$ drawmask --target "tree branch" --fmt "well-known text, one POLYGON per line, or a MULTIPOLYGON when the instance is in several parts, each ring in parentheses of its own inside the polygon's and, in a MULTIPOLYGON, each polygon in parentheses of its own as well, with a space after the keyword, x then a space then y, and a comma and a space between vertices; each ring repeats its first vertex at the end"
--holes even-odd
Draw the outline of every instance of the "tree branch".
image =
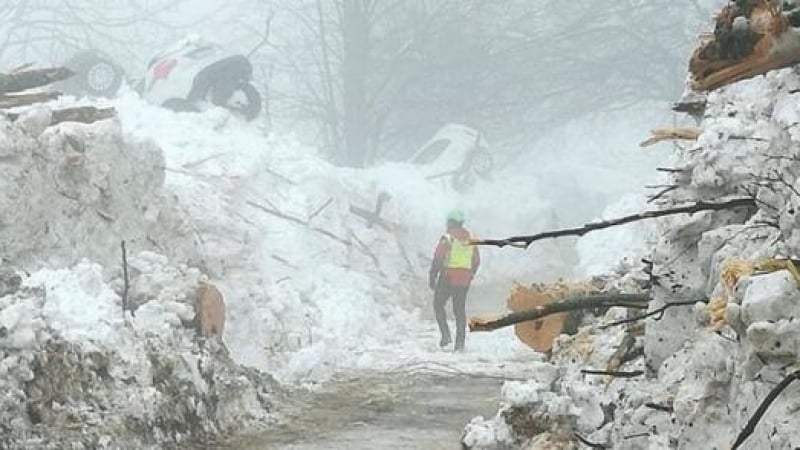
POLYGON ((631 323, 648 318, 649 317, 658 315, 660 316, 654 320, 660 320, 664 312, 671 307, 693 305, 699 302, 708 303, 707 299, 702 300, 697 300, 678 302, 673 302, 667 303, 662 307, 650 312, 646 314, 609 323, 600 327, 600 329, 607 329, 611 327, 631 323))
POLYGON ((503 247, 521 243, 526 249, 532 243, 539 240, 568 236, 582 236, 590 232, 643 220, 679 214, 691 214, 703 211, 715 211, 739 208, 743 207, 756 208, 756 201, 752 198, 739 198, 718 203, 699 201, 693 204, 669 209, 645 211, 641 213, 598 222, 590 223, 580 227, 544 232, 527 236, 518 236, 502 239, 473 240, 472 245, 479 245, 503 247))
POLYGON ((773 388, 759 406, 742 431, 741 431, 731 449, 732 450, 738 449, 754 431, 758 423, 765 414, 771 405, 782 392, 794 381, 800 379, 800 369, 786 376, 778 385, 773 388))
POLYGON ((620 371, 598 370, 590 370, 584 369, 580 371, 582 374, 591 375, 602 375, 615 377, 620 378, 632 378, 640 376, 644 374, 644 371, 639 370, 635 371, 620 371))
POLYGON ((618 306, 645 310, 650 299, 650 294, 615 294, 605 294, 582 296, 572 296, 562 300, 537 307, 533 309, 510 314, 497 318, 488 319, 482 318, 471 318, 469 324, 470 331, 491 331, 523 322, 537 320, 555 314, 571 311, 618 306))

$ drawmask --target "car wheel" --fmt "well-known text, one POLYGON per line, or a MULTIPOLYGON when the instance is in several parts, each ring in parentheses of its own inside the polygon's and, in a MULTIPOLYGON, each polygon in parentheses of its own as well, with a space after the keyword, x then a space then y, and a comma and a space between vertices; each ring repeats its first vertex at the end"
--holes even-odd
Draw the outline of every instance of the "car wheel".
POLYGON ((467 171, 468 172, 460 172, 453 175, 451 179, 451 185, 457 192, 462 192, 467 190, 476 184, 476 178, 471 172, 467 171))
POLYGON ((482 177, 488 176, 493 171, 494 164, 492 156, 488 149, 484 147, 477 147, 473 152, 470 164, 471 169, 478 175, 482 177))
POLYGON ((247 121, 251 121, 258 117, 262 108, 262 98, 258 91, 250 84, 241 84, 233 93, 224 106, 233 112, 242 116, 247 121))
POLYGON ((73 88, 76 94, 84 94, 99 97, 113 97, 121 86, 125 73, 109 59, 93 51, 83 51, 72 57, 64 66, 75 72, 73 79, 69 80, 68 86, 73 88))

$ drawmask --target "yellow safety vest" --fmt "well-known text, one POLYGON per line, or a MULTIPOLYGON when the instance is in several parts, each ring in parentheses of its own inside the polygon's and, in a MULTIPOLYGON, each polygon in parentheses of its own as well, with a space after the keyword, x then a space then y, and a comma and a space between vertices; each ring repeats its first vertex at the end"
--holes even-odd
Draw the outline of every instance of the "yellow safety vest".
POLYGON ((445 267, 449 269, 472 269, 473 259, 473 248, 470 244, 470 239, 462 241, 449 234, 443 235, 449 244, 449 251, 445 263, 445 267))

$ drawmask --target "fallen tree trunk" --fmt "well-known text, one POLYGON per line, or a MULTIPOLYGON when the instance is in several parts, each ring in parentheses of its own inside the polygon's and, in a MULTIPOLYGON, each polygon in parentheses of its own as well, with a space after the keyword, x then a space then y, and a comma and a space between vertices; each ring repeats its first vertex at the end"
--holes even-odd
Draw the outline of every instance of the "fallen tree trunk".
MULTIPOLYGON (((115 108, 98 108, 91 106, 67 108, 53 111, 50 126, 65 122, 75 122, 89 124, 114 117, 116 113, 115 108)), ((19 113, 9 113, 5 116, 12 121, 16 121, 20 115, 19 113)))
POLYGON ((10 74, 0 74, 0 94, 14 92, 18 92, 34 88, 45 86, 52 83, 70 78, 75 73, 66 68, 59 67, 55 68, 40 69, 15 72, 10 74))
POLYGON ((580 227, 544 232, 527 236, 518 236, 502 239, 473 240, 471 245, 495 246, 499 247, 512 246, 526 249, 533 242, 544 239, 571 236, 582 236, 590 232, 643 220, 679 214, 691 214, 703 211, 716 211, 746 207, 751 208, 756 208, 756 201, 752 198, 740 198, 718 203, 700 201, 690 205, 662 210, 653 210, 609 220, 587 224, 580 227))
MULTIPOLYGON (((511 292, 506 305, 510 311, 516 313, 533 309, 561 301, 566 297, 580 295, 584 296, 599 294, 600 287, 590 283, 559 282, 554 284, 515 285, 511 292)), ((546 353, 551 350, 554 340, 562 334, 574 334, 577 330, 583 315, 584 310, 577 310, 564 313, 554 314, 542 319, 520 323, 514 325, 515 333, 518 339, 538 352, 546 353)))
POLYGON ((568 297, 561 301, 539 306, 533 309, 509 314, 495 318, 471 318, 469 322, 469 331, 493 331, 505 327, 528 321, 538 320, 551 315, 572 311, 598 308, 623 307, 638 309, 647 309, 650 298, 650 294, 616 294, 604 294, 577 296, 568 297))
POLYGON ((114 108, 98 108, 90 106, 69 108, 53 111, 51 125, 55 125, 64 122, 76 122, 88 124, 115 117, 116 112, 114 108))
POLYGON ((58 98, 61 94, 57 92, 42 92, 40 93, 4 95, 0 95, 0 109, 10 108, 22 106, 26 106, 38 103, 49 101, 58 98))

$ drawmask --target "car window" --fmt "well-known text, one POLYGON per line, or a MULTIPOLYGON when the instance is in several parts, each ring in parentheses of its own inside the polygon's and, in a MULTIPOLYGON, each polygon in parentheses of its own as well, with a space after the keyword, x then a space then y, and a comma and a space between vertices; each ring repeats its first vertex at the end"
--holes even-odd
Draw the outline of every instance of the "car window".
POLYGON ((427 164, 435 161, 450 144, 450 139, 438 139, 431 143, 421 151, 418 154, 411 162, 415 164, 427 164))

